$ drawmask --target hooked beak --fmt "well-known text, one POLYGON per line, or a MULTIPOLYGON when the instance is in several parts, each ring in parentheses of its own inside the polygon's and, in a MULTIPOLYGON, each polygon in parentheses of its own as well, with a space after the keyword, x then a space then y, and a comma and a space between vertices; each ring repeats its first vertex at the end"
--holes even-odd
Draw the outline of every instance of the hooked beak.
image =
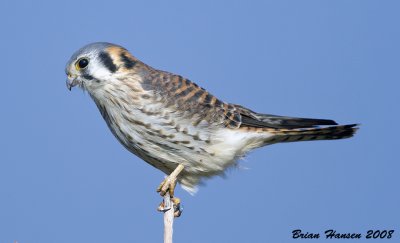
POLYGON ((68 77, 66 81, 66 85, 69 90, 71 91, 72 87, 73 87, 79 84, 79 81, 77 77, 72 77, 72 75, 68 75, 68 77))

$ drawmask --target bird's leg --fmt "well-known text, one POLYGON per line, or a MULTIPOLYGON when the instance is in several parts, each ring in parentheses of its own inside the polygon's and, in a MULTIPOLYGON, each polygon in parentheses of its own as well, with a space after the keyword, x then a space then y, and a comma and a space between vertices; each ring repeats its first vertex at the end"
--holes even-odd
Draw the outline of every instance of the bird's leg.
MULTIPOLYGON (((175 217, 179 217, 182 213, 182 209, 180 205, 180 199, 175 197, 174 196, 174 192, 177 182, 177 177, 185 167, 181 164, 179 164, 173 172, 168 176, 164 179, 157 189, 157 193, 158 191, 162 197, 163 196, 168 192, 169 192, 171 200, 173 204, 174 214, 175 217)), ((163 201, 158 208, 159 211, 166 211, 170 209, 171 208, 166 208, 163 201)))
POLYGON ((179 164, 173 172, 163 180, 163 181, 159 186, 157 189, 157 193, 158 191, 162 197, 163 196, 165 195, 168 190, 172 199, 174 196, 174 192, 177 181, 177 177, 181 172, 184 168, 185 167, 181 164, 179 164))

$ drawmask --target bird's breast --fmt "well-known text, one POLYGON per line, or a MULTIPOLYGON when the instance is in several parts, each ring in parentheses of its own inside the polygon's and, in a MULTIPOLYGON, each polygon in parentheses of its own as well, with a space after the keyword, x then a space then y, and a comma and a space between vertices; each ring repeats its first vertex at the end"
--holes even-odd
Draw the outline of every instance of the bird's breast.
POLYGON ((184 164, 186 173, 209 176, 220 173, 228 166, 234 164, 238 154, 238 149, 232 147, 228 140, 233 138, 227 137, 220 123, 214 123, 200 112, 195 112, 177 107, 161 99, 150 92, 142 91, 135 91, 134 94, 129 94, 128 90, 119 88, 104 93, 104 97, 96 102, 103 117, 115 137, 130 151, 152 165, 166 173, 170 173, 178 163, 184 164))

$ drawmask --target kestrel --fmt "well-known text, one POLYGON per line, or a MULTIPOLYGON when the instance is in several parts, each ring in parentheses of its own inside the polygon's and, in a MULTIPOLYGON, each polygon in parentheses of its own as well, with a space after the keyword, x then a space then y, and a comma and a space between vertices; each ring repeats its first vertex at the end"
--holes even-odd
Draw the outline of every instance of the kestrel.
POLYGON ((357 129, 357 124, 339 125, 334 120, 289 117, 258 113, 239 105, 223 102, 195 83, 179 75, 155 69, 145 64, 133 56, 123 47, 108 43, 93 43, 83 47, 73 54, 66 66, 67 84, 68 89, 77 86, 87 91, 94 101, 112 133, 125 148, 145 161, 168 175, 157 190, 162 196, 168 191, 173 198, 175 185, 178 181, 186 191, 194 193, 197 185, 203 179, 222 174, 227 168, 236 164, 237 160, 253 149, 277 143, 290 142, 339 139, 352 137, 357 129))

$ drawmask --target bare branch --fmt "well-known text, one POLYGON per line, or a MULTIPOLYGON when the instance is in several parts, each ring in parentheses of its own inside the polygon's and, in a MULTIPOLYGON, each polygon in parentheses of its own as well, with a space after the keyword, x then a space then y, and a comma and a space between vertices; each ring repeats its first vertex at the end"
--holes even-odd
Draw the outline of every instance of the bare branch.
POLYGON ((163 203, 159 208, 158 210, 164 212, 164 243, 172 243, 173 241, 173 229, 174 213, 174 209, 172 200, 171 200, 169 192, 167 192, 164 196, 163 203))

